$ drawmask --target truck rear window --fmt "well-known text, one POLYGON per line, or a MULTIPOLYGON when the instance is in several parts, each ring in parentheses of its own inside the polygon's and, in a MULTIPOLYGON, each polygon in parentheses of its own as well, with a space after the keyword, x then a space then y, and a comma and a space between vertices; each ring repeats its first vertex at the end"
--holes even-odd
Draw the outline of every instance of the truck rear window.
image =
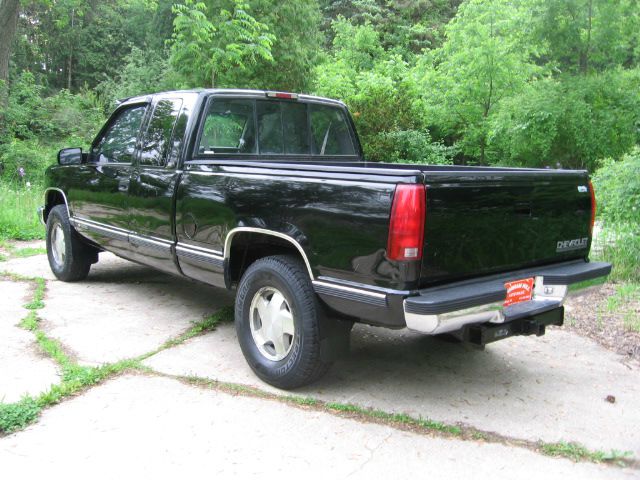
POLYGON ((356 152, 347 119, 342 109, 328 105, 266 100, 234 99, 225 99, 215 98, 210 103, 203 124, 197 152, 202 155, 254 154, 271 155, 314 156, 355 156, 356 152))

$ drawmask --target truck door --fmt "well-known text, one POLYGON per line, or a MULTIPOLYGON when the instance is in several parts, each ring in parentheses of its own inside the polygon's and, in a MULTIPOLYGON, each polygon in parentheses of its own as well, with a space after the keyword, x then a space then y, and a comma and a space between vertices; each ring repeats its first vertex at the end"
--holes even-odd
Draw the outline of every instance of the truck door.
POLYGON ((105 248, 128 258, 130 246, 128 239, 129 220, 128 211, 128 195, 132 166, 135 157, 141 125, 149 103, 145 103, 129 104, 117 109, 93 142, 87 163, 80 166, 73 172, 74 178, 69 179, 69 187, 68 198, 73 216, 72 223, 85 235, 93 239, 105 248))
POLYGON ((159 269, 173 273, 180 273, 173 258, 175 205, 174 193, 181 174, 177 167, 182 148, 188 116, 188 106, 182 97, 168 96, 161 96, 154 98, 153 109, 142 137, 140 151, 131 171, 129 193, 130 241, 134 259, 159 269))

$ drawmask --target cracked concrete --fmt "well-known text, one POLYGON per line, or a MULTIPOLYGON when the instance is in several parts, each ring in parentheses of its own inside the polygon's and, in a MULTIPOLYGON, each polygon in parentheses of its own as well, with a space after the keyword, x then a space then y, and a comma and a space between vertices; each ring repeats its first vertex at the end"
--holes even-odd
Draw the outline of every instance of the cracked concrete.
POLYGON ((75 356, 81 364, 96 365, 138 356, 158 348, 167 340, 177 336, 196 322, 213 313, 221 307, 233 303, 232 297, 224 292, 217 292, 202 284, 182 280, 103 253, 100 262, 92 267, 92 271, 87 281, 72 283, 54 282, 40 315, 43 320, 43 326, 49 335, 61 341, 75 356))
MULTIPOLYGON (((459 478, 633 478, 638 472, 548 458, 521 448, 418 435, 381 425, 368 424, 269 400, 230 395, 158 377, 126 376, 110 381, 44 412, 38 424, 0 440, 0 463, 7 472, 19 467, 24 475, 45 473, 58 466, 78 475, 89 468, 96 477, 168 475, 176 473, 274 474, 348 477, 427 474, 459 478)), ((339 361, 323 380, 294 394, 420 416, 451 423, 459 422, 515 438, 578 441, 592 448, 630 450, 640 457, 640 375, 636 366, 624 365, 618 356, 581 337, 557 329, 540 338, 515 338, 493 344, 479 351, 402 331, 396 332, 358 325, 354 328, 352 355, 339 361), (607 394, 617 397, 614 405, 604 400, 607 394)), ((153 271, 103 253, 86 281, 72 284, 49 280, 44 309, 38 311, 46 334, 61 341, 81 364, 101 364, 150 352, 233 299, 229 293, 153 271)), ((215 331, 149 357, 144 364, 162 373, 198 376, 257 387, 265 391, 280 392, 260 382, 248 368, 237 344, 232 324, 221 324, 215 331)), ((25 275, 51 277, 44 255, 2 262, 0 268, 25 275)), ((12 388, 37 363, 34 358, 18 355, 14 377, 7 377, 0 353, 0 379, 9 378, 12 388)), ((22 299, 11 307, 3 298, 1 308, 15 325, 23 316, 22 299)), ((8 281, 16 299, 26 285, 8 281)))
POLYGON ((84 394, 46 411, 39 422, 26 430, 0 440, 0 463, 7 472, 20 472, 24 478, 36 478, 54 471, 65 472, 65 478, 169 478, 234 477, 384 478, 408 478, 416 475, 463 479, 602 478, 633 478, 634 472, 590 464, 575 464, 568 460, 548 458, 526 450, 497 445, 424 436, 381 425, 367 424, 317 411, 297 408, 274 401, 245 397, 189 386, 172 379, 126 376, 115 379, 84 394))
POLYGON ((17 401, 25 394, 36 395, 48 389, 50 385, 59 382, 58 370, 55 363, 51 360, 44 357, 40 351, 33 334, 20 328, 18 324, 30 311, 22 307, 30 298, 30 286, 26 283, 0 280, 0 402, 8 403, 17 401))
MULTIPOLYGON (((461 422, 485 430, 512 437, 551 442, 566 440, 578 441, 594 449, 632 450, 636 456, 640 455, 640 373, 637 369, 623 364, 618 356, 581 337, 554 329, 542 338, 514 338, 490 345, 485 351, 479 351, 413 334, 407 331, 395 332, 357 325, 352 334, 352 350, 350 356, 336 363, 328 375, 314 385, 298 390, 294 393, 330 401, 348 403, 452 423, 461 422), (604 398, 610 394, 616 397, 616 404, 607 403, 604 398)), ((258 380, 246 364, 238 348, 233 325, 223 325, 215 332, 193 339, 182 345, 149 358, 145 364, 159 371, 177 375, 194 375, 222 381, 252 385, 268 391, 278 391, 258 380)))

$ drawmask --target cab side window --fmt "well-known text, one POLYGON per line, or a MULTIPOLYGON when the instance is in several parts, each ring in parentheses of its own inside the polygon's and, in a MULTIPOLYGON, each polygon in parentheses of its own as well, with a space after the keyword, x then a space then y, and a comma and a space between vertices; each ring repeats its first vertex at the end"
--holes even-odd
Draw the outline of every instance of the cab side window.
POLYGON ((91 157, 92 161, 102 163, 132 163, 135 153, 136 144, 138 137, 142 120, 146 109, 146 105, 136 105, 121 111, 103 134, 95 143, 91 151, 91 157))
POLYGON ((182 99, 164 99, 157 102, 146 133, 144 134, 140 158, 140 165, 159 166, 164 166, 166 162, 168 153, 171 148, 171 140, 175 124, 182 105, 182 99))

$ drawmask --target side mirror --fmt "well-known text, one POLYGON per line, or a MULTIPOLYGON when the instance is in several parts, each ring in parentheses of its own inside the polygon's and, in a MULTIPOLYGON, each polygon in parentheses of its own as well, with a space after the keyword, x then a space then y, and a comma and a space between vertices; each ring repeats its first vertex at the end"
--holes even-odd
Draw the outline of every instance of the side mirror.
POLYGON ((59 151, 57 156, 59 165, 69 165, 82 164, 83 160, 82 148, 66 148, 59 151))

